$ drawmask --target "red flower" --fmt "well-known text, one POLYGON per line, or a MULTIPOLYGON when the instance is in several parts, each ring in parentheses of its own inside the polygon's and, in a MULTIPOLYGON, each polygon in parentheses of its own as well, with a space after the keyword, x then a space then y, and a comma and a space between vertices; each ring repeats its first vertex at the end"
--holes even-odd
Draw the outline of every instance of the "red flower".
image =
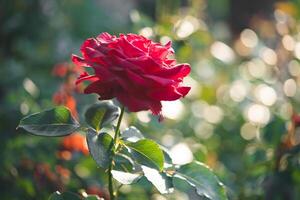
POLYGON ((161 101, 173 101, 185 96, 189 92, 190 87, 181 86, 183 78, 190 73, 190 68, 189 64, 176 64, 176 60, 170 58, 174 53, 170 42, 165 45, 161 45, 160 43, 156 43, 142 36, 131 34, 124 35, 120 33, 120 37, 113 36, 107 33, 101 33, 98 37, 87 39, 81 47, 82 58, 72 54, 72 60, 77 66, 93 67, 95 75, 90 75, 86 72, 80 75, 77 81, 79 83, 88 79, 91 83, 84 91, 86 94, 95 93, 99 94, 101 100, 111 99, 115 97, 132 112, 144 110, 151 110, 153 114, 158 115, 161 111, 161 101))

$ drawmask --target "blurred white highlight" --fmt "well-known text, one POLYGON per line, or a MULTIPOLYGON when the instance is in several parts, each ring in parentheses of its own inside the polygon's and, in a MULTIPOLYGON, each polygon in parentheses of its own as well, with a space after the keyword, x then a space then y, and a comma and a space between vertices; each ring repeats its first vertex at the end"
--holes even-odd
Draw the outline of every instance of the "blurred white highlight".
POLYGON ((177 101, 162 101, 162 115, 167 118, 175 120, 177 120, 181 118, 183 114, 184 109, 184 105, 183 104, 180 100, 175 100, 177 101))
POLYGON ((249 121, 256 124, 260 125, 264 125, 268 123, 270 119, 270 112, 268 108, 268 107, 262 105, 256 104, 251 104, 246 110, 246 116, 249 121))
POLYGON ((193 156, 192 152, 189 147, 186 143, 179 143, 177 144, 171 148, 170 153, 170 155, 174 164, 182 165, 185 164, 189 163, 193 160, 193 156))
POLYGON ((225 63, 231 63, 233 62, 235 58, 235 54, 234 52, 229 46, 222 42, 218 41, 217 41, 213 43, 210 49, 211 54, 216 58, 224 62, 225 63))

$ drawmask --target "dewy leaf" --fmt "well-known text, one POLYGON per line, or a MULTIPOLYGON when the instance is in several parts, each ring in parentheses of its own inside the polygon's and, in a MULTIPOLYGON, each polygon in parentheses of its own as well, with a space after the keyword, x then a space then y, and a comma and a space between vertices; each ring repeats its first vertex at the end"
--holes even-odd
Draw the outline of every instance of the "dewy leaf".
POLYGON ((74 193, 68 192, 61 193, 57 191, 55 192, 50 196, 48 200, 81 200, 80 196, 74 193))
POLYGON ((194 161, 194 162, 184 165, 177 169, 174 176, 181 179, 186 181, 187 182, 196 189, 197 193, 201 196, 204 196, 212 200, 227 200, 227 197, 224 185, 222 184, 208 166, 207 166, 202 163, 194 161))
POLYGON ((93 129, 88 129, 87 134, 87 142, 90 153, 93 158, 99 166, 105 169, 107 169, 110 163, 111 155, 111 148, 113 143, 113 139, 109 134, 105 133, 101 133, 97 134, 93 129))
POLYGON ((26 117, 21 120, 19 126, 18 126, 35 135, 44 136, 63 136, 68 135, 72 133, 77 130, 80 126, 80 124, 72 117, 70 112, 69 109, 63 106, 59 106, 52 109, 33 114, 26 117))
POLYGON ((173 178, 169 176, 162 172, 160 172, 155 169, 144 166, 142 166, 142 169, 146 178, 156 187, 161 194, 165 194, 172 193, 174 190, 172 179, 173 178))
POLYGON ((142 174, 136 173, 131 173, 125 172, 114 170, 111 171, 111 172, 113 176, 114 180, 115 179, 122 184, 130 184, 134 183, 141 178, 142 174))
POLYGON ((144 139, 144 137, 140 131, 135 127, 134 126, 130 126, 130 127, 124 130, 121 134, 121 138, 124 140, 131 142, 136 142, 142 139, 144 139))
POLYGON ((102 101, 104 102, 97 103, 88 108, 85 114, 85 119, 88 125, 89 125, 93 128, 98 132, 101 128, 102 127, 109 124, 113 121, 119 116, 120 112, 120 111, 119 107, 115 106, 111 101, 102 101))
POLYGON ((159 169, 157 170, 162 171, 164 163, 164 156, 162 151, 157 143, 152 140, 147 139, 143 139, 136 142, 129 142, 125 144, 129 149, 130 153, 137 162, 143 165, 154 168, 159 169))

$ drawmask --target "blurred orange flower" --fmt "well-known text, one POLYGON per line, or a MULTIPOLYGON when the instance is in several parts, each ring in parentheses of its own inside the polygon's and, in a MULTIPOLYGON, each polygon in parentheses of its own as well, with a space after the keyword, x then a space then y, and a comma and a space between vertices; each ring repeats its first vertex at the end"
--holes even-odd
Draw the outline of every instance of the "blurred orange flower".
POLYGON ((68 136, 63 139, 61 144, 64 150, 81 152, 86 155, 89 153, 86 141, 86 138, 82 135, 78 133, 73 133, 72 135, 68 136))
POLYGON ((86 194, 92 195, 96 195, 100 197, 105 199, 106 200, 110 200, 109 196, 107 191, 100 187, 95 185, 91 185, 93 186, 89 186, 86 191, 88 193, 86 194))
POLYGON ((52 74, 53 75, 59 77, 64 78, 64 81, 60 87, 57 92, 54 93, 53 98, 53 103, 57 105, 63 105, 69 108, 72 114, 75 118, 78 118, 78 115, 76 106, 77 104, 75 99, 73 96, 75 92, 81 92, 81 88, 75 84, 74 84, 77 78, 83 71, 83 69, 72 64, 68 63, 59 63, 53 67, 52 74))
POLYGON ((57 105, 63 105, 69 108, 72 114, 75 118, 78 118, 78 115, 76 107, 76 101, 74 97, 66 92, 62 90, 60 90, 54 94, 53 97, 53 103, 57 105))

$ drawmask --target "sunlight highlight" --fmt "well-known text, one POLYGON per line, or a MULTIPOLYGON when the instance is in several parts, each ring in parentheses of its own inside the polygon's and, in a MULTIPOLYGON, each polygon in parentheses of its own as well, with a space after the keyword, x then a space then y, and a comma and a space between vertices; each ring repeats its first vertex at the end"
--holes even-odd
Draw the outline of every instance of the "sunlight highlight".
POLYGON ((247 140, 251 140, 255 138, 258 133, 259 129, 254 125, 250 123, 245 123, 241 128, 240 133, 243 139, 247 140))
POLYGON ((139 34, 147 38, 148 38, 152 37, 154 32, 153 33, 153 29, 150 27, 146 27, 142 28, 139 32, 139 34))
POLYGON ((184 109, 184 105, 183 104, 180 100, 175 100, 177 101, 162 101, 162 115, 167 118, 175 120, 177 120, 181 118, 183 114, 184 109))
POLYGON ((296 58, 300 59, 300 42, 297 42, 294 49, 294 54, 296 57, 296 58))
POLYGON ((276 65, 277 61, 277 55, 274 50, 266 47, 264 48, 260 51, 260 56, 266 64, 271 65, 276 65))
POLYGON ((255 89, 254 93, 256 98, 262 103, 267 106, 271 106, 275 103, 277 99, 277 95, 274 89, 273 88, 268 86, 264 84, 259 84, 255 89))
POLYGON ((284 92, 286 96, 291 97, 295 96, 296 95, 297 87, 296 83, 294 79, 289 79, 285 81, 283 87, 284 92))
POLYGON ((284 48, 289 51, 293 51, 295 47, 295 41, 293 37, 289 35, 284 35, 284 37, 282 39, 282 43, 284 48))
POLYGON ((238 80, 234 82, 230 88, 229 93, 232 100, 236 102, 240 102, 244 100, 247 94, 248 89, 245 83, 241 80, 238 80))
POLYGON ((290 61, 288 65, 289 73, 293 76, 299 76, 300 74, 300 64, 297 62, 299 61, 293 60, 291 61, 290 61))
POLYGON ((246 116, 249 121, 256 124, 263 125, 267 124, 269 122, 270 118, 270 112, 268 108, 268 107, 262 105, 256 104, 251 104, 246 110, 246 116))
POLYGON ((149 115, 149 112, 147 111, 139 111, 141 112, 137 112, 137 117, 139 120, 140 121, 144 123, 148 123, 152 120, 151 119, 149 115))
POLYGON ((186 143, 179 143, 177 144, 171 148, 170 153, 170 155, 174 164, 182 165, 185 164, 190 163, 193 159, 193 154, 189 147, 186 143))
POLYGON ((211 123, 216 124, 222 121, 223 117, 223 111, 220 107, 216 106, 212 105, 214 106, 206 106, 204 109, 204 111, 203 116, 205 120, 211 123))
POLYGON ((203 23, 199 23, 199 20, 196 18, 192 16, 186 16, 186 17, 176 22, 175 27, 176 31, 176 35, 180 38, 183 39, 188 37, 193 33, 200 28, 202 29, 206 29, 206 26, 203 21, 203 23))
POLYGON ((240 36, 241 41, 246 47, 250 48, 254 48, 258 43, 258 38, 256 34, 253 30, 249 29, 244 29, 246 30, 243 30, 240 36))
POLYGON ((213 135, 214 131, 214 127, 213 125, 209 123, 204 121, 205 122, 198 123, 194 128, 194 129, 196 136, 200 138, 201 139, 208 139, 213 135))
POLYGON ((260 59, 258 58, 256 58, 246 63, 247 68, 250 75, 255 78, 262 78, 266 75, 267 71, 267 67, 265 63, 260 59))
POLYGON ((233 62, 235 58, 235 54, 234 52, 229 46, 222 42, 218 41, 217 41, 213 43, 210 49, 211 54, 216 58, 224 62, 225 63, 231 63, 233 62))
POLYGON ((30 79, 29 78, 25 78, 23 82, 23 86, 24 88, 31 96, 36 97, 38 96, 40 91, 39 90, 35 83, 30 79))

